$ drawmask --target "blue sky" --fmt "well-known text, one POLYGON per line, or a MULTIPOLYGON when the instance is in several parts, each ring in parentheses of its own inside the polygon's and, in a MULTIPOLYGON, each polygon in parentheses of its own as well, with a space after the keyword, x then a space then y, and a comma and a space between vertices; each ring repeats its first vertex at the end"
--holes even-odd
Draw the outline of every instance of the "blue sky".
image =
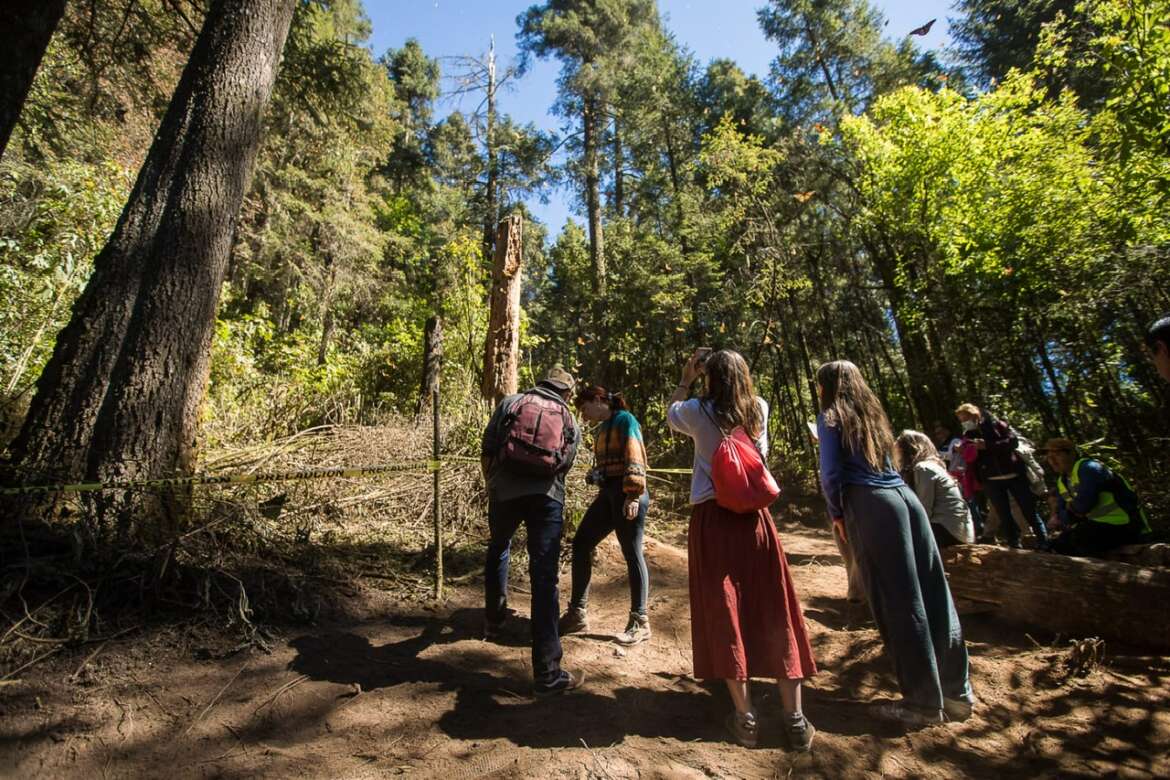
MULTIPOLYGON (((479 55, 487 51, 490 35, 495 34, 498 62, 505 64, 516 58, 516 17, 533 4, 534 0, 364 0, 373 28, 371 46, 377 55, 403 44, 410 36, 418 39, 428 56, 479 55)), ((715 58, 728 58, 737 62, 746 72, 765 77, 776 47, 765 39, 756 22, 756 10, 766 3, 762 0, 659 0, 659 9, 668 30, 703 63, 715 58)), ((544 129, 559 130, 562 121, 550 113, 556 94, 557 61, 537 61, 526 76, 499 97, 500 110, 523 122, 531 122, 544 129)), ((930 34, 917 40, 924 48, 939 49, 949 44, 947 17, 951 13, 949 0, 875 0, 890 23, 886 29, 891 38, 898 38, 932 18, 938 19, 930 34)), ((547 205, 535 200, 529 204, 534 214, 548 225, 551 238, 574 211, 572 192, 552 192, 547 205)), ((438 117, 457 109, 473 110, 478 102, 466 97, 463 104, 447 99, 438 105, 438 117)))

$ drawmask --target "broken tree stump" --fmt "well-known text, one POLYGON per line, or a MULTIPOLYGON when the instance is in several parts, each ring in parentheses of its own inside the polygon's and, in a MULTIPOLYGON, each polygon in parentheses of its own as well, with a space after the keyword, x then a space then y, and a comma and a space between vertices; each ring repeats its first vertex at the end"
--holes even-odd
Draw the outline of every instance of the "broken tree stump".
POLYGON ((523 215, 513 214, 501 222, 498 228, 490 294, 490 315, 485 347, 482 395, 494 405, 504 397, 518 391, 520 308, 523 215))
POLYGON ((1170 596, 1170 569, 1146 568, 1126 563, 980 545, 958 545, 941 550, 951 590, 956 599, 996 605, 992 613, 1007 621, 1073 637, 1095 636, 1165 652, 1170 651, 1170 621, 1166 617, 1170 596))

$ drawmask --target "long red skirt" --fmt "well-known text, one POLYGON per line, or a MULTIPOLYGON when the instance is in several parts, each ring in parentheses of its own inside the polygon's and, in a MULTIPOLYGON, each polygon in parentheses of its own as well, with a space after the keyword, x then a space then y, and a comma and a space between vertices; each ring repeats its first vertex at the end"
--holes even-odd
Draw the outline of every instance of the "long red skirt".
POLYGON ((767 510, 746 514, 735 514, 711 500, 693 507, 689 530, 689 578, 694 676, 701 679, 728 679, 745 680, 751 678, 800 679, 812 676, 816 671, 799 601, 775 527, 767 510))

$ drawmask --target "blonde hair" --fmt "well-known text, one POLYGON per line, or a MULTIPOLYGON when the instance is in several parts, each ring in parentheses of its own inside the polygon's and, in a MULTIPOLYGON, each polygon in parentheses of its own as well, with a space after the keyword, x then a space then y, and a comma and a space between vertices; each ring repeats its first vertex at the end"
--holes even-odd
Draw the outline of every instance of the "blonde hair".
POLYGON ((956 409, 955 414, 960 415, 964 414, 978 418, 982 417, 982 414, 979 408, 973 404, 969 403, 963 403, 956 409))

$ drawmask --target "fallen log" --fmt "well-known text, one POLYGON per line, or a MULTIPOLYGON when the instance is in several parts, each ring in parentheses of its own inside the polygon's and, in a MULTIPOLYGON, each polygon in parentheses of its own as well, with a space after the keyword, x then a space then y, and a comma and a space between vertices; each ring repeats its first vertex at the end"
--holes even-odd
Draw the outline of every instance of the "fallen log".
POLYGON ((1170 566, 1170 544, 1162 543, 1151 543, 1121 546, 1111 551, 1105 556, 1108 560, 1120 561, 1148 567, 1165 566, 1170 566))
POLYGON ((958 545, 941 550, 953 597, 988 604, 999 602, 991 613, 1004 620, 1030 627, 1037 627, 1072 638, 1094 636, 1170 653, 1170 622, 1165 617, 1170 598, 1170 569, 1146 568, 1126 563, 1074 557, 986 545, 958 545))

